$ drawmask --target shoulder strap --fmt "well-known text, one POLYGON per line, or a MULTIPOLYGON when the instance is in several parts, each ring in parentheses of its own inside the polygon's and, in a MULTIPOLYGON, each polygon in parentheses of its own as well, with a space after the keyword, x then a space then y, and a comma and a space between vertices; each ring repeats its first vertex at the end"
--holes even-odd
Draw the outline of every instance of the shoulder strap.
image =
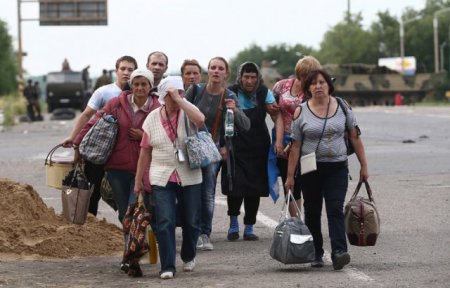
POLYGON ((350 105, 342 98, 340 97, 335 97, 337 100, 339 106, 340 106, 344 113, 347 118, 348 109, 352 110, 351 109, 350 105))
POLYGON ((215 141, 218 130, 219 125, 222 118, 224 102, 224 96, 226 92, 226 89, 224 88, 223 92, 222 92, 218 108, 218 110, 215 117, 211 131, 212 139, 215 141))
MULTIPOLYGON (((351 106, 350 106, 346 100, 340 97, 336 97, 339 106, 340 106, 344 113, 347 120, 348 113, 348 109, 352 110, 351 106)), ((358 125, 355 126, 357 133, 358 136, 361 135, 361 131, 358 125)), ((349 130, 347 127, 347 123, 345 123, 345 129, 348 130, 349 130)))

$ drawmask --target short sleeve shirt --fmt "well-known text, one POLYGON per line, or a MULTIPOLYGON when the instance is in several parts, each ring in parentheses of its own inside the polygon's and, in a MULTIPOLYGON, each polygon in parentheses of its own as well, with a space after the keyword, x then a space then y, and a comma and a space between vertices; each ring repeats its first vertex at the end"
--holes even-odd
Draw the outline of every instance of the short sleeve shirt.
POLYGON ((88 102, 87 106, 97 111, 103 108, 109 100, 120 95, 122 91, 122 90, 115 82, 101 87, 94 91, 88 102))
POLYGON ((344 138, 344 133, 347 125, 348 130, 357 126, 356 119, 352 110, 347 109, 347 117, 339 104, 338 107, 334 114, 328 118, 326 124, 325 122, 325 118, 321 118, 315 115, 310 109, 307 101, 301 105, 302 108, 300 116, 292 122, 292 131, 291 138, 297 141, 301 141, 301 156, 314 152, 316 152, 316 158, 318 162, 338 162, 347 160, 347 149, 344 138), (324 125, 325 124, 325 130, 319 144, 319 141, 324 125))

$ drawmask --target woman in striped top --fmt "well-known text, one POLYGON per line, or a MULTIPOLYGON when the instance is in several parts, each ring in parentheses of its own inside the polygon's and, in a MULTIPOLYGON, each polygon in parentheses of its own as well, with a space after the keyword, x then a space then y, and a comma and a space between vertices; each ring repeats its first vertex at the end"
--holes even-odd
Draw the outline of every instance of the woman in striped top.
POLYGON ((350 108, 346 109, 347 116, 336 98, 332 96, 334 89, 333 83, 327 72, 323 70, 313 70, 304 81, 303 91, 309 100, 300 105, 301 111, 299 116, 292 124, 292 135, 293 142, 291 152, 289 156, 287 179, 285 185, 287 189, 292 189, 294 185, 294 173, 299 157, 316 152, 317 170, 302 175, 300 179, 304 198, 305 216, 305 223, 310 230, 314 240, 316 258, 311 264, 314 267, 323 267, 323 241, 321 229, 321 216, 323 199, 325 199, 332 253, 333 268, 338 271, 350 262, 350 256, 347 252, 343 207, 348 184, 348 173, 347 150, 344 138, 345 129, 349 129, 349 138, 354 148, 361 167, 360 172, 360 181, 368 179, 367 163, 363 144, 359 135, 355 116, 350 108))

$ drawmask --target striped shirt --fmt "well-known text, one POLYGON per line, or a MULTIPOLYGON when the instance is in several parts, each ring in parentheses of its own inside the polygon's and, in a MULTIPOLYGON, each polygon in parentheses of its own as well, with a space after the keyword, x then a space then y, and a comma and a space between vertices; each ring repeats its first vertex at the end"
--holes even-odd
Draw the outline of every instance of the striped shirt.
POLYGON ((324 126, 325 118, 321 118, 315 115, 310 109, 307 102, 301 104, 302 109, 300 115, 292 124, 292 132, 291 136, 294 140, 302 142, 301 153, 302 156, 316 151, 316 156, 317 162, 339 162, 347 160, 347 149, 344 138, 345 126, 346 124, 349 130, 353 128, 357 125, 356 119, 351 109, 348 109, 347 114, 347 118, 340 105, 337 106, 337 110, 328 118, 322 138, 318 147, 317 146, 324 126))

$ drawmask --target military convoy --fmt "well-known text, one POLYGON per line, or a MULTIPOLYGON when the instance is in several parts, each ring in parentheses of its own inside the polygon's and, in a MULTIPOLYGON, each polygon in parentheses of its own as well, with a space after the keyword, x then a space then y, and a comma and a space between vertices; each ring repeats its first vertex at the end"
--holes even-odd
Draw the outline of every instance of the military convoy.
POLYGON ((379 105, 393 105, 395 96, 399 92, 404 98, 403 104, 412 104, 434 94, 436 88, 445 81, 446 76, 446 72, 436 74, 434 73, 419 73, 409 76, 401 74, 384 66, 380 66, 363 64, 327 64, 323 66, 332 77, 336 78, 334 83, 337 96, 341 96, 354 106, 379 105))

